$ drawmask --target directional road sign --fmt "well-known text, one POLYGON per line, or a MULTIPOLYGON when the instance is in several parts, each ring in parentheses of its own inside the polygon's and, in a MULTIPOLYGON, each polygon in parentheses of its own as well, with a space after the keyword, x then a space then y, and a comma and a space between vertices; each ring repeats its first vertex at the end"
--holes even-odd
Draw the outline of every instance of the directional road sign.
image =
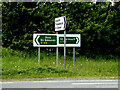
POLYGON ((55 31, 65 30, 66 26, 66 16, 62 16, 62 17, 55 18, 55 31))
MULTIPOLYGON (((36 47, 64 47, 64 34, 33 34, 33 46, 36 47)), ((81 39, 80 34, 66 34, 66 47, 80 47, 81 45, 81 39)))

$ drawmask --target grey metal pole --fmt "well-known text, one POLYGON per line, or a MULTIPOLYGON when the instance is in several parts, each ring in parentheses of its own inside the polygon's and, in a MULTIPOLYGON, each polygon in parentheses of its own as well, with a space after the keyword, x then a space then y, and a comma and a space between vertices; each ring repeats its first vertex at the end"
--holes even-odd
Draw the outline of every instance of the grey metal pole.
POLYGON ((75 66, 75 47, 73 47, 73 66, 75 66))
POLYGON ((64 68, 66 68, 66 30, 64 30, 64 68))
POLYGON ((38 60, 40 66, 40 47, 38 47, 38 60))
MULTIPOLYGON (((58 68, 58 47, 56 47, 56 64, 58 68)), ((58 34, 58 32, 55 33, 58 34)))
MULTIPOLYGON (((40 47, 38 47, 38 62, 40 66, 40 47)), ((33 31, 34 35, 37 31, 33 31)))

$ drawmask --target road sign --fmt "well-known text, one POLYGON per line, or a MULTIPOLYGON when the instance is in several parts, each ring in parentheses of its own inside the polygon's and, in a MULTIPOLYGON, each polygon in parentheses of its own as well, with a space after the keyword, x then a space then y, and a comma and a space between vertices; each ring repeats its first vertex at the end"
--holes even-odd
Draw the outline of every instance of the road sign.
MULTIPOLYGON (((66 44, 75 44, 79 43, 79 38, 77 37, 66 37, 66 42, 67 40, 66 44)), ((59 44, 64 44, 64 37, 59 37, 59 44)))
MULTIPOLYGON (((33 34, 33 46, 36 47, 64 47, 64 34, 33 34)), ((80 47, 81 45, 81 39, 80 34, 66 34, 66 47, 80 47)))
MULTIPOLYGON (((66 34, 66 47, 80 47, 81 45, 81 38, 80 34, 66 34)), ((64 47, 64 35, 62 34, 58 34, 59 39, 58 42, 59 40, 58 46, 60 47, 64 47)))
POLYGON ((62 17, 55 18, 55 31, 65 30, 66 26, 66 16, 62 16, 62 17))
POLYGON ((57 45, 57 34, 33 34, 33 46, 36 47, 56 47, 57 45))

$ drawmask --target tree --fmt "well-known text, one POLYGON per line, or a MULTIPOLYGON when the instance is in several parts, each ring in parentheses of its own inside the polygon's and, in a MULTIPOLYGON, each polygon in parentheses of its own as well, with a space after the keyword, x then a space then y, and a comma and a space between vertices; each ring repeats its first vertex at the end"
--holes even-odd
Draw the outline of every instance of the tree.
MULTIPOLYGON (((119 13, 120 9, 119 7, 120 2, 115 3, 113 7, 110 2, 99 2, 95 3, 81 2, 63 2, 59 3, 55 2, 33 2, 30 3, 26 2, 5 2, 1 5, 3 6, 2 16, 3 14, 2 20, 3 18, 3 46, 6 47, 17 48, 22 50, 23 49, 30 50, 28 49, 33 49, 32 41, 32 37, 33 31, 37 31, 39 33, 55 33, 54 22, 55 18, 58 17, 66 15, 66 16, 69 21, 69 26, 67 29, 67 33, 81 34, 82 36, 82 46, 79 48, 77 48, 77 53, 81 55, 82 54, 90 55, 99 54, 118 54, 120 51, 119 43, 120 39, 119 35, 120 31, 119 29, 120 17, 119 13)), ((64 32, 60 32, 58 33, 62 33, 64 32)))

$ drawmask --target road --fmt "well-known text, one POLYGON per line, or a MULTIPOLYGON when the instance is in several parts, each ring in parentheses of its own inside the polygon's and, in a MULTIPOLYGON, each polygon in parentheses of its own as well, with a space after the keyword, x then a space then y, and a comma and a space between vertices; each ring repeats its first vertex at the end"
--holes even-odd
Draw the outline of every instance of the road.
POLYGON ((52 81, 52 80, 50 81, 22 81, 6 82, 2 82, 2 88, 118 88, 118 80, 58 80, 54 81, 56 80, 52 81))

